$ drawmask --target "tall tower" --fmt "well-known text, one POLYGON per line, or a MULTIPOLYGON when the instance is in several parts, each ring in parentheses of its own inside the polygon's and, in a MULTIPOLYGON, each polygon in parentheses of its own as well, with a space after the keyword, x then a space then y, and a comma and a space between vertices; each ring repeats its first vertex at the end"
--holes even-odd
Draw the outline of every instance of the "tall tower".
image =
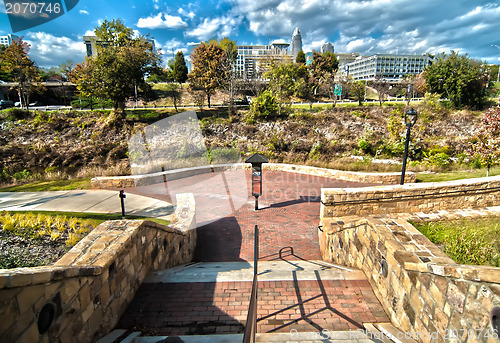
POLYGON ((298 27, 296 27, 293 33, 291 45, 291 53, 293 57, 294 61, 296 59, 298 52, 302 50, 302 37, 300 31, 298 27))
POLYGON ((323 44, 321 48, 321 52, 323 53, 327 52, 334 53, 334 47, 332 43, 328 42, 324 44, 323 44))

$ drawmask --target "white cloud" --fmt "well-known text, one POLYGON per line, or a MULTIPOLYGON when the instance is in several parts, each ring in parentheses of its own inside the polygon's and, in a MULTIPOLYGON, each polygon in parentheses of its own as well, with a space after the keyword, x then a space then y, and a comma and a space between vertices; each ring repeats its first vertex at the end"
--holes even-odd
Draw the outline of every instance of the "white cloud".
POLYGON ((182 8, 179 8, 178 11, 179 14, 189 18, 192 19, 194 19, 196 15, 193 11, 190 11, 188 12, 182 8))
POLYGON ((155 16, 144 18, 140 18, 136 24, 139 28, 160 29, 164 28, 171 29, 182 29, 187 27, 187 24, 180 17, 176 16, 172 16, 165 13, 159 13, 155 16))
POLYGON ((229 37, 236 26, 240 24, 241 20, 239 18, 225 17, 219 17, 217 18, 213 18, 211 19, 205 18, 203 22, 196 27, 196 28, 186 32, 186 36, 195 37, 200 40, 205 41, 215 37, 220 38, 225 37, 229 37))
POLYGON ((81 62, 84 58, 86 54, 85 50, 85 46, 81 37, 78 37, 76 40, 69 37, 61 36, 55 36, 51 34, 43 32, 30 32, 25 39, 31 46, 29 54, 32 59, 36 62, 38 66, 45 67, 53 67, 61 64, 70 58, 75 62, 81 62))
POLYGON ((232 15, 244 17, 249 30, 258 37, 276 37, 290 39, 294 29, 297 25, 302 32, 304 48, 317 49, 318 42, 324 40, 334 43, 336 52, 359 52, 363 54, 393 52, 399 47, 399 53, 423 53, 428 52, 437 53, 451 49, 469 52, 470 56, 494 57, 494 52, 487 50, 491 43, 500 42, 498 38, 498 24, 500 20, 500 4, 494 0, 473 1, 467 0, 456 0, 452 1, 438 0, 317 0, 228 0, 233 6, 232 15))
POLYGON ((89 12, 85 10, 81 9, 83 10, 79 10, 79 13, 82 14, 89 15, 89 12))

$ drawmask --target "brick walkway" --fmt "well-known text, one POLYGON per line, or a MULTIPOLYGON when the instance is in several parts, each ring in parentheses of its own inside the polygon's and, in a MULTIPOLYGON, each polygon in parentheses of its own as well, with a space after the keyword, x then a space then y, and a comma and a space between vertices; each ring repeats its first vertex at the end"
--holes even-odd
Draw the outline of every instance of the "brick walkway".
MULTIPOLYGON (((360 187, 366 184, 336 180, 322 177, 285 172, 265 171, 263 183, 264 194, 259 199, 259 210, 254 212, 254 198, 250 198, 248 202, 233 214, 214 222, 198 228, 199 244, 195 256, 196 261, 222 261, 253 260, 254 226, 258 225, 260 232, 260 260, 270 260, 278 258, 280 249, 292 247, 296 259, 321 260, 317 230, 319 221, 321 187, 360 187)), ((291 249, 285 249, 289 253, 291 249)))
MULTIPOLYGON (((259 200, 259 210, 254 212, 254 199, 245 200, 244 205, 226 217, 197 228, 198 244, 194 260, 203 262, 218 261, 253 261, 254 241, 254 226, 258 225, 260 232, 260 260, 279 260, 279 250, 283 250, 282 259, 290 261, 297 260, 321 260, 317 231, 319 219, 321 187, 360 187, 364 184, 293 173, 264 171, 264 194, 259 200)), ((139 289, 117 328, 142 331, 144 335, 182 335, 228 333, 242 333, 244 328, 252 285, 249 281, 227 282, 160 283, 144 283, 139 289)), ((285 281, 259 281, 258 306, 258 333, 289 332, 294 329, 298 332, 304 332, 328 330, 339 331, 362 328, 364 323, 389 321, 366 279, 352 280, 320 280, 319 275, 315 281, 305 281, 296 279, 285 281)), ((203 216, 210 212, 210 206, 221 207, 216 198, 195 196, 198 215, 197 221, 203 221, 203 216)), ((207 188, 205 192, 210 193, 210 184, 193 182, 207 188)), ((185 184, 190 184, 185 180, 181 180, 185 184)))
MULTIPOLYGON (((243 333, 251 290, 251 282, 208 282, 206 283, 163 283, 143 284, 117 327, 140 331, 145 335, 181 335, 227 333, 243 333)), ((320 280, 318 281, 267 281, 259 282, 258 304, 258 333, 279 332, 290 332, 293 328, 299 332, 307 332, 328 330, 335 331, 355 330, 363 328, 362 323, 389 322, 367 280, 320 280)))

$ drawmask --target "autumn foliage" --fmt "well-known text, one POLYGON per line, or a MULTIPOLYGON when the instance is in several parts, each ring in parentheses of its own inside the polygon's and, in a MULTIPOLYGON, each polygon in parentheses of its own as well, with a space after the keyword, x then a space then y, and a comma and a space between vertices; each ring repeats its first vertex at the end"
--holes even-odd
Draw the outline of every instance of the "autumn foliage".
POLYGON ((470 153, 473 157, 480 159, 481 163, 488 167, 488 177, 489 175, 489 167, 500 164, 500 106, 486 110, 480 124, 475 130, 473 140, 472 138, 470 153))

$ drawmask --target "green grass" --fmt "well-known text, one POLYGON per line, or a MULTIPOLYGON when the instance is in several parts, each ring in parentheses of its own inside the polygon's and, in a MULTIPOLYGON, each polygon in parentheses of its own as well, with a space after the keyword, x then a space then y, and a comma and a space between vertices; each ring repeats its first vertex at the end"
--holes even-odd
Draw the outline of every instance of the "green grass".
MULTIPOLYGON (((473 178, 480 178, 486 176, 486 168, 481 168, 483 169, 466 170, 448 171, 450 172, 432 173, 429 174, 425 173, 417 173, 417 182, 436 182, 457 180, 473 178)), ((500 175, 500 167, 490 168, 490 176, 495 176, 500 175)))
POLYGON ((82 179, 68 180, 69 179, 50 181, 38 181, 25 184, 5 187, 0 187, 0 192, 32 192, 55 191, 73 190, 80 189, 91 189, 90 178, 86 179, 82 179))
MULTIPOLYGON (((63 212, 35 211, 10 212, 2 211, 0 215, 0 269, 5 269, 27 267, 33 267, 53 264, 97 226, 104 221, 122 219, 120 215, 116 214, 83 213, 63 212)), ((164 220, 127 216, 126 219, 148 219, 164 225, 170 224, 164 220)))
MULTIPOLYGON (((63 216, 81 219, 87 219, 95 221, 98 224, 111 220, 119 220, 123 219, 121 214, 111 213, 96 213, 74 212, 45 211, 6 211, 2 213, 15 214, 32 214, 37 215, 39 214, 49 216, 63 216)), ((155 218, 143 217, 139 216, 127 215, 124 219, 135 220, 147 220, 155 222, 163 225, 167 225, 171 222, 166 220, 155 218)))
POLYGON ((435 244, 439 246, 452 259, 459 264, 482 265, 500 267, 500 217, 491 217, 479 219, 465 219, 460 221, 417 223, 411 223, 435 244))

